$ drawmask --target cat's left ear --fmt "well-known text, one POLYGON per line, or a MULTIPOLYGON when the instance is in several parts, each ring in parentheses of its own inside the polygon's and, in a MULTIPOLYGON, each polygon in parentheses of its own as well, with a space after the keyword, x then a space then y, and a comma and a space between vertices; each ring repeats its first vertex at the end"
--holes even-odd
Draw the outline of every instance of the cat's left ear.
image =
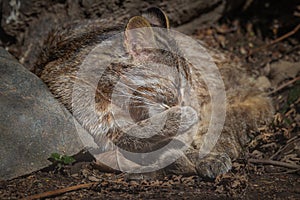
POLYGON ((150 22, 151 26, 156 27, 160 27, 169 29, 169 20, 165 12, 163 11, 159 8, 155 7, 150 7, 152 8, 149 8, 143 12, 142 11, 142 16, 148 20, 150 22))

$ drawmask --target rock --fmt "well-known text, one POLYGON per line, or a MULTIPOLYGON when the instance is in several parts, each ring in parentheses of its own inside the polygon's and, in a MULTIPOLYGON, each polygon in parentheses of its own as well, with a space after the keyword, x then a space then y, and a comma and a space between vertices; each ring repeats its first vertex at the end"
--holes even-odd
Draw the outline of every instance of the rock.
POLYGON ((264 91, 266 91, 272 87, 271 82, 269 80, 266 76, 259 76, 256 81, 255 83, 258 88, 264 91))
POLYGON ((270 72, 269 76, 272 78, 270 80, 272 84, 272 86, 279 86, 283 81, 288 79, 295 78, 300 71, 300 62, 292 62, 281 60, 280 61, 270 64, 270 72))
POLYGON ((79 126, 72 116, 52 95, 45 84, 37 77, 26 69, 15 59, 0 46, 0 141, 0 179, 4 180, 27 174, 45 167, 51 163, 47 160, 52 153, 56 152, 61 154, 72 155, 77 153, 84 148, 84 146, 79 136, 90 136, 87 132, 79 126))

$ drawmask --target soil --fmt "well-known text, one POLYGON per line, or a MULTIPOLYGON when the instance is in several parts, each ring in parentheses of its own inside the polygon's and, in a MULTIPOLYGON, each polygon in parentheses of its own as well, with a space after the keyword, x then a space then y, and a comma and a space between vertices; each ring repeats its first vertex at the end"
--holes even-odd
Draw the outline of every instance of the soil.
POLYGON ((266 45, 291 31, 294 27, 281 29, 279 34, 275 27, 271 28, 258 23, 252 18, 244 18, 233 16, 226 16, 219 23, 208 27, 201 27, 193 36, 208 43, 210 46, 232 52, 240 58, 248 72, 255 78, 260 77, 266 78, 262 83, 270 86, 265 88, 269 95, 273 99, 276 110, 272 124, 261 128, 256 132, 252 133, 254 138, 245 151, 244 155, 233 163, 233 167, 231 171, 212 180, 204 180, 198 177, 169 176, 159 180, 138 179, 134 180, 128 178, 126 174, 116 174, 99 172, 92 164, 79 158, 74 164, 60 167, 55 166, 21 177, 11 180, 0 182, 0 199, 18 199, 47 192, 45 199, 160 199, 165 198, 190 199, 300 199, 300 84, 300 70, 295 74, 287 74, 278 78, 278 74, 290 70, 286 65, 277 64, 281 62, 296 64, 299 69, 300 52, 299 32, 271 45, 266 45), (68 189, 72 191, 56 194, 50 191, 57 191, 61 189, 68 189))

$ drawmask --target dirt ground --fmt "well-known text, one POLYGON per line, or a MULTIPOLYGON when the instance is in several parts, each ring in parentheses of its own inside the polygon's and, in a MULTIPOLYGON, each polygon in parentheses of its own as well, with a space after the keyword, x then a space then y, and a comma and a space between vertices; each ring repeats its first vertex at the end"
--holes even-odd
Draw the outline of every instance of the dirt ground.
POLYGON ((172 176, 159 180, 129 180, 126 174, 113 174, 100 172, 89 162, 78 161, 70 166, 65 166, 60 170, 49 168, 21 177, 12 180, 0 182, 0 199, 19 199, 32 195, 43 194, 48 199, 158 199, 166 198, 187 199, 300 199, 300 72, 300 54, 299 31, 286 37, 283 41, 277 38, 292 31, 295 26, 277 33, 276 28, 264 28, 250 20, 246 21, 240 18, 225 18, 215 25, 210 27, 202 27, 193 37, 206 41, 210 46, 232 52, 240 58, 248 72, 255 78, 260 77, 261 84, 265 84, 270 97, 273 99, 276 111, 272 125, 260 128, 259 132, 253 132, 254 139, 249 145, 244 154, 240 159, 234 162, 232 171, 220 176, 213 180, 203 180, 198 177, 190 177, 172 176))

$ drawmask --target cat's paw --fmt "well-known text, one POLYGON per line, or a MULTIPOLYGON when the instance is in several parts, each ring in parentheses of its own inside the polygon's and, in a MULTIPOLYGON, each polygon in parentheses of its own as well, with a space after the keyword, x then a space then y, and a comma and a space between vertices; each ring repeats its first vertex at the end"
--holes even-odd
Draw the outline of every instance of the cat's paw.
POLYGON ((198 175, 204 178, 214 179, 215 178, 219 175, 227 172, 231 169, 232 165, 232 162, 228 154, 224 153, 219 153, 221 154, 210 154, 203 158, 196 161, 195 164, 195 165, 198 175))

